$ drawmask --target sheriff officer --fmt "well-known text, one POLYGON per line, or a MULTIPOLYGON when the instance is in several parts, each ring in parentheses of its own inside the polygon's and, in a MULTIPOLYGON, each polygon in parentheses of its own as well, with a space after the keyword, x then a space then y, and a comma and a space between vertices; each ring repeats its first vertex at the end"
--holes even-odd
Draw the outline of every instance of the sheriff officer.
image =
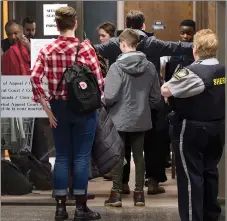
POLYGON ((218 40, 216 35, 210 29, 205 29, 196 33, 194 37, 194 46, 193 51, 195 62, 191 65, 175 73, 171 79, 162 86, 161 90, 164 97, 171 97, 170 101, 173 101, 175 111, 172 117, 173 133, 175 137, 178 136, 178 145, 174 145, 174 149, 176 160, 179 212, 182 221, 217 221, 221 212, 221 208, 217 200, 218 192, 218 171, 217 166, 222 156, 224 143, 225 113, 225 85, 226 81, 225 74, 225 67, 219 63, 215 57, 218 47, 218 40))

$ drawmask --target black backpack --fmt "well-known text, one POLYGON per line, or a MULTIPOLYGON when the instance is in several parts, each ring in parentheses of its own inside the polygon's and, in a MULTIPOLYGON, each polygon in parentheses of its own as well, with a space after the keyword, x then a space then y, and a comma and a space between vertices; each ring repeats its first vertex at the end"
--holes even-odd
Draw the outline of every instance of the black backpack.
POLYGON ((78 64, 78 53, 80 49, 80 44, 78 44, 77 48, 77 52, 75 61, 72 66, 67 67, 63 74, 61 79, 58 84, 56 92, 60 89, 60 85, 62 84, 63 80, 65 80, 65 83, 68 94, 68 98, 67 103, 69 107, 75 114, 82 113, 89 113, 94 111, 101 107, 101 93, 97 80, 95 76, 90 69, 90 68, 83 64, 81 65, 78 64))
POLYGON ((53 179, 52 172, 47 168, 35 157, 31 154, 29 150, 25 149, 25 150, 20 152, 19 154, 15 154, 10 156, 11 162, 14 163, 27 178, 36 188, 38 190, 52 190, 53 188, 53 179))
POLYGON ((27 178, 16 165, 11 162, 7 160, 3 160, 2 158, 1 163, 1 195, 23 195, 31 193, 33 189, 33 185, 32 184, 27 178))

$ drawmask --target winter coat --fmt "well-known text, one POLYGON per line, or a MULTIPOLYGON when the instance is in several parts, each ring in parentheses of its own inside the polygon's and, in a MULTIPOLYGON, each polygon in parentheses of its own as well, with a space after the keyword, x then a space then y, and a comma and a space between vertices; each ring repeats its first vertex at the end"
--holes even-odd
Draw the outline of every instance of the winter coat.
POLYGON ((153 64, 147 60, 146 56, 143 52, 136 51, 123 53, 110 68, 105 80, 104 99, 105 103, 109 109, 109 113, 117 130, 117 131, 128 132, 143 132, 152 128, 151 115, 151 108, 155 108, 156 105, 160 103, 161 98, 161 94, 158 74, 153 64))
POLYGON ((110 117, 107 111, 104 107, 102 107, 99 112, 99 116, 98 118, 95 138, 92 150, 91 158, 90 173, 89 178, 92 179, 99 177, 101 177, 111 171, 115 165, 119 162, 123 154, 123 143, 110 117))

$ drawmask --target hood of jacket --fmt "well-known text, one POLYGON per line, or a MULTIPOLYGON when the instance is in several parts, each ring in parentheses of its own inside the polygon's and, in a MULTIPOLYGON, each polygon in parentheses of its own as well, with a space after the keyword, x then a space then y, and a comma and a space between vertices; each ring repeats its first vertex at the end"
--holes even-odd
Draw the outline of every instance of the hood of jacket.
POLYGON ((139 51, 132 51, 134 52, 129 52, 121 54, 118 58, 116 62, 117 66, 125 73, 131 75, 135 77, 141 76, 145 71, 145 70, 149 64, 149 62, 146 58, 146 55, 143 53, 139 51))

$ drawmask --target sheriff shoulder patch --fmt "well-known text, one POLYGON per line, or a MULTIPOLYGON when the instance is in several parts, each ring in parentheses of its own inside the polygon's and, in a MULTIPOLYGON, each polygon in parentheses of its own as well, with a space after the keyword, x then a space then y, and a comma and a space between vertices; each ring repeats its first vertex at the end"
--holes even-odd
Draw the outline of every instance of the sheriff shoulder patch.
POLYGON ((181 69, 174 73, 174 77, 178 80, 179 80, 188 75, 189 73, 190 72, 186 69, 185 68, 181 69))

